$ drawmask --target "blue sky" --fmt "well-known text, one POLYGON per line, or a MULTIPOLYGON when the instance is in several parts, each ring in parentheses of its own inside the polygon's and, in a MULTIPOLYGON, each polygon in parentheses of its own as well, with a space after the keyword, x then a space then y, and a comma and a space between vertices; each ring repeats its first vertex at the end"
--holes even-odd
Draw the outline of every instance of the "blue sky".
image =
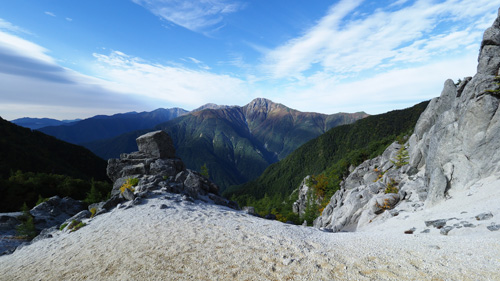
POLYGON ((95 115, 134 111, 149 111, 158 108, 179 107, 190 110, 207 103, 242 106, 257 97, 264 97, 299 110, 326 113, 365 111, 374 114, 407 107, 439 95, 445 80, 475 75, 479 47, 484 30, 489 27, 497 16, 500 0, 377 0, 305 1, 277 0, 273 1, 215 0, 186 1, 174 0, 98 0, 76 1, 50 0, 18 0, 0 2, 0 116, 8 120, 23 117, 47 117, 59 119, 85 118, 95 115))

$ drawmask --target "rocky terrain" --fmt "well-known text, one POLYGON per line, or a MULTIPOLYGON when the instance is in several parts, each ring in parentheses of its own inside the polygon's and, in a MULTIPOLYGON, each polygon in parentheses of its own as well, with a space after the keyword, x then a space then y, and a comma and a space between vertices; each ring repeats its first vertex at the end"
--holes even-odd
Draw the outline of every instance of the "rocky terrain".
MULTIPOLYGON (((91 206, 78 217, 80 224, 63 225, 59 230, 49 230, 34 243, 17 249, 13 254, 0 256, 0 280, 233 280, 499 280, 500 257, 500 187, 500 143, 498 139, 500 127, 498 75, 500 68, 500 12, 499 17, 485 33, 481 47, 477 74, 457 85, 448 80, 440 97, 433 99, 418 121, 414 133, 405 144, 394 143, 380 156, 353 168, 312 228, 265 220, 237 210, 233 203, 217 195, 218 187, 196 172, 185 169, 183 162, 176 157, 170 137, 163 132, 154 132, 137 138, 139 151, 108 161, 108 174, 114 183, 111 199, 91 206)), ((302 202, 297 202, 298 213, 303 207, 302 202)), ((308 200, 306 196, 298 196, 301 201, 308 200)))
POLYGON ((458 86, 451 80, 446 81, 440 97, 434 98, 421 116, 409 141, 402 146, 396 143, 391 146, 380 156, 374 159, 368 160, 354 170, 343 182, 340 189, 333 197, 321 216, 315 221, 314 225, 335 232, 368 229, 382 221, 402 216, 409 212, 424 211, 447 201, 455 202, 455 212, 452 218, 440 218, 439 222, 425 221, 426 226, 441 229, 441 234, 449 235, 464 232, 460 228, 476 227, 475 221, 489 220, 487 226, 483 225, 485 231, 498 231, 500 227, 500 210, 498 204, 488 204, 491 198, 499 199, 497 190, 489 190, 484 187, 500 180, 500 119, 498 85, 498 80, 500 65, 500 18, 491 27, 485 31, 478 60, 477 74, 473 77, 466 77, 458 86), (469 213, 463 205, 474 202, 478 206, 483 206, 482 213, 469 213), (463 202, 457 200, 465 194, 470 197, 463 202), (489 194, 485 199, 477 194, 489 194))

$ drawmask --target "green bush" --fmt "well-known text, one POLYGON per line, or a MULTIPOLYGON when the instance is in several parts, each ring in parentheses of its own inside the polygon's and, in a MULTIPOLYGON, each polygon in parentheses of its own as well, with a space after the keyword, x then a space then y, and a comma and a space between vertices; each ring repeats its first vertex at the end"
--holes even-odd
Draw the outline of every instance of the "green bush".
POLYGON ((400 168, 410 163, 408 162, 409 158, 409 157, 407 149, 403 144, 399 150, 398 149, 398 154, 396 155, 396 159, 390 161, 398 168, 400 168))
POLYGON ((72 232, 76 231, 85 226, 86 226, 86 224, 79 220, 74 220, 69 224, 68 229, 68 231, 69 229, 71 233, 72 232))
POLYGON ((391 178, 384 191, 385 194, 393 193, 397 193, 396 194, 399 192, 399 188, 398 190, 397 186, 399 183, 395 181, 395 180, 391 178))
POLYGON ((16 227, 17 235, 22 238, 31 240, 32 239, 38 234, 34 224, 33 218, 29 212, 29 210, 26 204, 27 203, 24 203, 21 210, 22 211, 22 215, 17 218, 21 221, 21 224, 16 227))

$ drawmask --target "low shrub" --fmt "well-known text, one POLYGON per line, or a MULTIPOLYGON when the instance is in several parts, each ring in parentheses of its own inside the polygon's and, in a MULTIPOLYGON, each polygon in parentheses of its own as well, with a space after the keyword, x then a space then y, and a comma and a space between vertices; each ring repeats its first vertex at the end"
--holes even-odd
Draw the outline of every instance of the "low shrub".
POLYGON ((124 189, 129 189, 133 192, 136 190, 132 187, 135 186, 137 186, 139 179, 135 178, 128 178, 126 181, 120 188, 121 193, 122 193, 126 190, 124 189))
POLYGON ((396 195, 399 191, 398 187, 396 186, 400 183, 396 182, 393 178, 391 178, 384 191, 385 194, 394 193, 396 193, 396 195))

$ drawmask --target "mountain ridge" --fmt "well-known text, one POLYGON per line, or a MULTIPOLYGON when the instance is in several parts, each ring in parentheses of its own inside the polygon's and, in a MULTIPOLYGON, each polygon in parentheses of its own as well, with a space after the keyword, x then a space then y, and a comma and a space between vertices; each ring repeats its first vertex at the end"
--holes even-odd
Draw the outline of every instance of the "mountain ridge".
MULTIPOLYGON (((367 113, 340 113, 336 114, 304 113, 266 99, 258 98, 243 106, 218 106, 214 109, 208 108, 190 113, 158 125, 153 130, 163 130, 171 135, 178 153, 190 169, 199 170, 202 165, 206 164, 209 170, 210 176, 223 188, 233 184, 243 183, 258 176, 269 165, 281 159, 305 142, 325 132, 325 129, 344 124, 366 117, 367 113)), ((118 157, 120 153, 128 153, 136 150, 135 138, 147 131, 136 131, 108 140, 83 144, 98 155, 106 159, 118 157)))
POLYGON ((171 108, 167 109, 159 108, 150 112, 134 112, 120 113, 112 115, 98 115, 73 123, 68 126, 50 126, 37 129, 44 133, 55 137, 61 140, 76 144, 81 144, 102 139, 111 138, 127 132, 144 129, 149 129, 158 124, 188 113, 186 110, 179 108, 171 108))

